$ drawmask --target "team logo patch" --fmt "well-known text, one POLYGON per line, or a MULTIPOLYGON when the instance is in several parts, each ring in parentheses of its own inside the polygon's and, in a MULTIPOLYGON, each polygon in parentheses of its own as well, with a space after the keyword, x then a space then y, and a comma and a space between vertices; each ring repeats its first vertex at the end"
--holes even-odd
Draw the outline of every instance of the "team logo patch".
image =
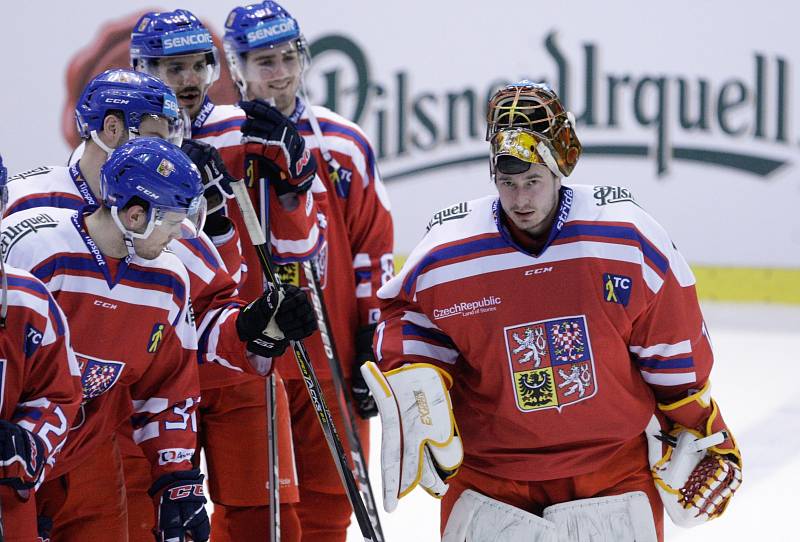
POLYGON ((27 323, 25 333, 24 351, 26 358, 30 358, 38 349, 42 345, 43 336, 42 332, 35 328, 35 327, 27 323))
POLYGON ((164 177, 168 177, 170 175, 175 171, 175 167, 173 163, 166 159, 162 159, 156 169, 157 172, 164 177))
POLYGON ((153 327, 148 343, 147 352, 150 353, 156 353, 163 339, 166 325, 161 323, 156 323, 153 327))
POLYGON ((596 394, 595 366, 588 335, 586 318, 582 315, 526 323, 504 328, 507 353, 518 408, 523 412, 527 412, 552 408, 560 410, 564 407, 590 398, 596 394))
POLYGON ((277 266, 277 274, 282 284, 290 284, 299 287, 300 283, 300 276, 299 263, 294 263, 284 264, 277 266))
POLYGON ((88 401, 104 393, 114 386, 121 374, 125 365, 123 362, 110 361, 95 359, 76 353, 76 357, 79 363, 81 370, 81 378, 84 402, 88 401))
POLYGON ((629 302, 632 288, 632 281, 629 277, 607 273, 603 273, 603 293, 605 301, 622 305, 627 306, 629 302))

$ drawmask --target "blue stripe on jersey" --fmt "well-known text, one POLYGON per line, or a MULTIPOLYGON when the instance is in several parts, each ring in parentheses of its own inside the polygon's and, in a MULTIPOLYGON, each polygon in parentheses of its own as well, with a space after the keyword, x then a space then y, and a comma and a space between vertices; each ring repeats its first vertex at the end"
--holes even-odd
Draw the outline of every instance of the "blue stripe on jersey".
POLYGON ((470 254, 502 248, 509 248, 508 243, 499 235, 476 240, 435 250, 425 256, 409 274, 403 287, 406 294, 409 293, 418 276, 424 272, 427 267, 445 260, 456 258, 470 254))
MULTIPOLYGON (((367 160, 368 170, 368 175, 373 175, 375 160, 373 149, 367 140, 357 131, 352 128, 332 122, 333 121, 320 120, 319 124, 320 128, 325 136, 329 133, 333 133, 347 136, 355 140, 367 160)), ((313 132, 309 120, 303 120, 297 123, 296 127, 298 131, 313 132)))
POLYGON ((20 407, 15 410, 13 417, 14 419, 25 418, 35 421, 38 421, 42 418, 43 414, 42 410, 40 408, 30 407, 20 407))
POLYGON ((227 120, 205 125, 202 127, 193 129, 192 134, 192 138, 195 139, 202 137, 210 133, 222 131, 232 128, 241 126, 244 122, 245 118, 235 118, 227 120))
POLYGON ((83 198, 76 197, 72 197, 52 195, 47 195, 23 200, 18 200, 8 211, 8 215, 27 209, 43 207, 55 207, 74 210, 80 209, 84 204, 83 198))
POLYGON ((403 336, 414 336, 431 340, 439 344, 455 349, 455 345, 450 337, 443 333, 429 328, 425 328, 411 323, 405 323, 402 328, 403 336))
POLYGON ((662 273, 666 274, 669 268, 669 263, 652 244, 633 227, 603 225, 571 224, 566 224, 558 237, 562 239, 579 236, 594 236, 635 241, 641 246, 644 256, 653 262, 662 273))
POLYGON ((217 260, 208 248, 205 243, 196 238, 191 239, 185 239, 186 244, 196 250, 207 264, 213 269, 220 267, 219 263, 217 260))
MULTIPOLYGON (((148 268, 140 269, 128 267, 120 279, 130 282, 141 284, 147 287, 154 285, 163 286, 172 290, 177 297, 182 301, 185 295, 185 286, 176 278, 172 275, 157 269, 148 268)), ((64 269, 70 271, 90 272, 99 273, 97 263, 92 259, 74 255, 61 255, 49 260, 46 264, 34 269, 33 274, 45 283, 59 270, 64 269)))
POLYGON ((7 275, 9 287, 16 287, 31 290, 46 297, 48 301, 49 309, 52 319, 55 323, 58 336, 64 336, 65 328, 59 308, 49 291, 41 282, 29 278, 7 275))
POLYGON ((693 357, 689 357, 685 358, 665 359, 651 358, 644 358, 638 359, 638 364, 643 367, 658 369, 667 369, 690 368, 695 367, 693 357))
POLYGON ((212 329, 214 328, 218 319, 222 312, 230 308, 237 308, 242 306, 238 303, 231 302, 226 304, 223 306, 218 308, 218 312, 213 321, 207 325, 201 336, 198 339, 197 355, 198 365, 201 365, 205 363, 205 356, 207 355, 208 343, 212 329))
POLYGON ((121 280, 135 282, 147 285, 154 285, 163 286, 172 290, 175 296, 180 300, 178 304, 180 306, 183 302, 185 295, 185 287, 174 275, 151 268, 136 269, 129 266, 121 280))

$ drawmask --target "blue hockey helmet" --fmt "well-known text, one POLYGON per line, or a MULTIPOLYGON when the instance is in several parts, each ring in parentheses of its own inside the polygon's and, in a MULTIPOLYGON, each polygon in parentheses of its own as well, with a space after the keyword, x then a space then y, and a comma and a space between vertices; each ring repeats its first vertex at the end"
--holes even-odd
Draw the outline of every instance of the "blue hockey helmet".
POLYGON ((111 209, 114 221, 128 238, 148 238, 155 227, 161 225, 170 213, 177 213, 182 220, 180 227, 180 237, 195 237, 202 229, 205 218, 205 202, 201 177, 195 165, 180 148, 158 138, 143 137, 132 140, 118 147, 101 168, 101 198, 105 206, 111 209), (140 204, 148 208, 150 218, 144 232, 132 232, 122 225, 118 212, 133 203, 140 204))
POLYGON ((136 24, 131 35, 130 51, 131 63, 134 69, 147 72, 173 84, 165 75, 158 70, 158 61, 163 58, 199 54, 206 54, 206 65, 205 84, 209 85, 218 79, 219 73, 219 65, 217 52, 211 33, 193 13, 183 8, 169 12, 149 12, 143 15, 136 24))
POLYGON ((308 47, 297 20, 277 2, 267 0, 263 2, 234 8, 228 15, 225 26, 224 47, 233 79, 241 86, 247 79, 244 72, 244 55, 254 50, 266 48, 274 48, 292 42, 300 56, 301 72, 311 61, 308 47))
POLYGON ((75 112, 77 129, 81 138, 91 138, 108 153, 112 151, 98 139, 96 134, 103 129, 103 124, 107 115, 114 110, 123 115, 125 125, 132 138, 138 137, 141 121, 148 116, 165 118, 168 122, 168 139, 179 144, 182 131, 179 119, 177 98, 173 90, 161 81, 149 75, 125 69, 112 69, 104 72, 92 79, 86 87, 77 102, 75 112))

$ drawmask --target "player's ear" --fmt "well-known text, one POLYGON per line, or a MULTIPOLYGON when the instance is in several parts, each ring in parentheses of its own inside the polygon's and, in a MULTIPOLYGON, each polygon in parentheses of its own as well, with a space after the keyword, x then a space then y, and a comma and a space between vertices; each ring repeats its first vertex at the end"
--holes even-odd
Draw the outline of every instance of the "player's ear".
POLYGON ((142 233, 146 228, 148 220, 148 216, 147 212, 143 206, 134 204, 126 208, 122 214, 121 219, 125 227, 130 230, 137 233, 142 233))
POLYGON ((103 129, 100 136, 104 143, 110 147, 115 148, 119 146, 127 140, 127 132, 122 118, 113 112, 111 112, 105 116, 103 123, 103 129))

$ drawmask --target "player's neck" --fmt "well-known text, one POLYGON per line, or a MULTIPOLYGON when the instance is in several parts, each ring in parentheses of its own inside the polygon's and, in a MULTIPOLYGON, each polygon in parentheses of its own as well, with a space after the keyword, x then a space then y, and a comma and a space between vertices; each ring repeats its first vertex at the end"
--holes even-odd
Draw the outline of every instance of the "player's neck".
POLYGON ((92 142, 87 142, 84 153, 78 163, 79 168, 93 195, 99 200, 100 196, 100 171, 101 167, 108 158, 108 154, 92 142))
POLYGON ((98 248, 103 255, 110 258, 123 258, 127 257, 128 253, 122 233, 114 222, 108 209, 104 207, 100 207, 94 212, 86 217, 85 221, 87 232, 98 248))

